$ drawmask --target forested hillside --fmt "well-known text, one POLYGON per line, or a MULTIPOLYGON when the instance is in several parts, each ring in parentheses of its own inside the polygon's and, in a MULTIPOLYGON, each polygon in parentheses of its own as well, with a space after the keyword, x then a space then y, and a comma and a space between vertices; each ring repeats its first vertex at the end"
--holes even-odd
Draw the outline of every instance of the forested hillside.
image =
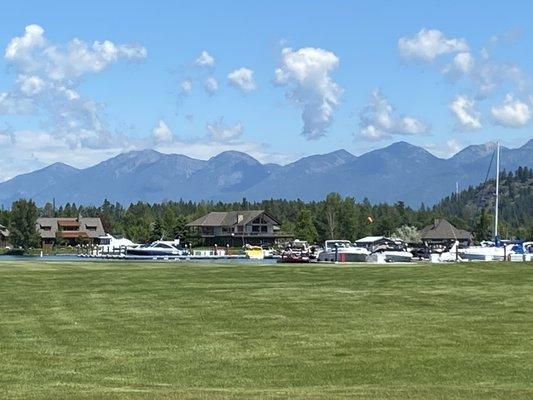
MULTIPOLYGON (((101 218, 106 232, 125 235, 138 243, 162 238, 172 238, 179 235, 194 243, 195 237, 184 228, 186 223, 210 211, 264 209, 270 212, 280 220, 284 231, 293 233, 298 237, 312 242, 335 238, 354 240, 367 235, 392 235, 397 228, 407 225, 421 228, 430 223, 436 218, 445 218, 458 227, 474 232, 478 241, 491 238, 493 230, 493 215, 495 184, 493 179, 484 184, 469 188, 458 195, 451 195, 430 209, 422 204, 418 209, 409 208, 402 201, 391 204, 371 204, 366 198, 361 201, 352 197, 343 197, 333 192, 321 201, 312 201, 271 199, 258 202, 250 202, 245 199, 235 203, 175 201, 152 204, 137 202, 126 207, 106 201, 99 207, 67 204, 56 209, 49 203, 38 210, 40 216, 76 217, 80 215, 101 218)), ((502 172, 500 191, 500 238, 518 237, 533 239, 533 168, 521 167, 514 172, 502 172)), ((10 226, 10 211, 1 211, 0 224, 10 226)))
MULTIPOLYGON (((533 168, 520 167, 514 172, 508 172, 504 171, 500 173, 500 183, 499 230, 499 236, 503 238, 513 236, 532 238, 533 228, 533 168)), ((493 220, 495 197, 495 178, 473 188, 472 186, 456 195, 452 195, 444 199, 432 209, 438 214, 448 216, 463 227, 468 228, 476 233, 478 239, 491 237, 493 229, 493 220)))

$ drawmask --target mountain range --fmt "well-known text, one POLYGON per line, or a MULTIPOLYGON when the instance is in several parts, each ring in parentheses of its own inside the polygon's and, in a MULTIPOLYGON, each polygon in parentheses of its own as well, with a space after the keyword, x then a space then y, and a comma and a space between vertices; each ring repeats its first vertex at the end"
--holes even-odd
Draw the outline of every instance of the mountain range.
MULTIPOLYGON (((344 150, 339 150, 326 154, 305 157, 287 165, 263 164, 247 154, 234 151, 226 151, 207 160, 200 160, 177 154, 165 154, 150 150, 134 151, 122 154, 85 169, 78 169, 62 163, 56 163, 42 169, 15 177, 0 184, 0 204, 7 208, 18 198, 31 198, 40 206, 55 199, 56 204, 74 203, 88 205, 99 205, 106 199, 126 205, 136 201, 157 202, 168 200, 192 200, 237 201, 245 197, 249 200, 276 198, 311 200, 323 199, 330 191, 361 200, 366 197, 373 203, 402 201, 417 208, 422 202, 430 206, 455 190, 456 181, 460 189, 483 182, 494 153, 495 144, 470 145, 449 159, 438 158, 422 148, 403 142, 397 142, 387 147, 356 156, 344 150)), ((513 170, 520 166, 533 166, 533 138, 521 147, 513 149, 501 147, 501 169, 513 170)), ((494 174, 494 161, 490 174, 494 174)))

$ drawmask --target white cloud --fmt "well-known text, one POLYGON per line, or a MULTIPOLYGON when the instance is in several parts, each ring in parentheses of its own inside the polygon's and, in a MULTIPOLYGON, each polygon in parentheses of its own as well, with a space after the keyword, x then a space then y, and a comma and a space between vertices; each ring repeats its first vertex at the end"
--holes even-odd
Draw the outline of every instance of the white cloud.
POLYGON ((243 94, 249 93, 257 89, 257 87, 253 75, 254 72, 252 70, 243 67, 233 71, 227 75, 229 84, 241 91, 243 94))
POLYGON ((451 138, 443 143, 435 143, 427 144, 422 147, 434 154, 435 156, 443 158, 447 158, 451 157, 461 150, 464 146, 455 138, 451 138))
POLYGON ((374 90, 371 97, 370 102, 363 110, 360 115, 359 132, 355 137, 369 141, 379 141, 389 139, 394 135, 420 135, 429 132, 429 127, 417 118, 410 116, 394 116, 394 109, 386 98, 381 94, 379 90, 374 90))
POLYGON ((40 76, 41 78, 59 81, 76 79, 87 73, 96 73, 101 71, 111 64, 122 58, 127 59, 141 59, 146 57, 147 53, 144 47, 126 44, 116 46, 113 42, 106 40, 102 42, 96 41, 90 45, 76 38, 65 45, 58 45, 48 42, 44 36, 44 29, 37 25, 28 25, 23 36, 13 38, 5 49, 5 59, 23 74, 40 76))
POLYGON ((155 143, 159 144, 162 143, 168 143, 174 141, 174 136, 171 130, 163 119, 159 120, 157 125, 153 128, 152 133, 152 137, 155 143))
POLYGON ((215 62, 215 61, 214 57, 210 55, 207 51, 202 51, 202 52, 195 62, 196 65, 203 68, 209 68, 214 66, 215 62))
POLYGON ((219 87, 218 82, 215 78, 211 77, 208 77, 204 82, 204 89, 209 96, 213 95, 218 91, 219 87))
POLYGON ((508 94, 502 105, 491 107, 491 113, 496 124, 506 127, 515 128, 521 127, 527 124, 531 118, 531 111, 528 104, 519 100, 515 100, 512 94, 508 94))
POLYGON ((325 135, 333 119, 333 112, 340 102, 341 89, 338 84, 334 82, 330 74, 339 64, 339 59, 334 53, 320 48, 312 48, 308 47, 294 51, 290 48, 283 48, 281 56, 281 65, 275 72, 275 83, 282 86, 288 86, 287 97, 303 108, 302 113, 303 126, 302 135, 308 139, 316 139, 325 135))
POLYGON ((18 96, 20 95, 16 92, 0 92, 0 115, 3 114, 31 114, 35 109, 34 101, 30 98, 18 96))
POLYGON ((206 129, 208 133, 210 139, 221 142, 228 141, 232 141, 236 139, 242 135, 244 128, 241 123, 237 123, 233 125, 229 125, 225 124, 222 118, 220 120, 215 122, 206 124, 206 129))
POLYGON ((112 146, 113 139, 101 117, 103 106, 91 99, 81 96, 76 90, 81 78, 88 73, 98 73, 121 59, 141 59, 146 57, 146 48, 128 44, 115 44, 107 40, 88 44, 78 39, 74 39, 65 44, 56 44, 49 41, 44 37, 44 29, 37 25, 29 25, 22 36, 13 38, 6 47, 4 56, 12 72, 17 73, 17 79, 13 81, 11 90, 0 94, 0 114, 33 114, 37 118, 45 118, 41 122, 42 126, 56 137, 60 138, 72 148, 80 147, 101 148, 112 146))
POLYGON ((430 62, 440 55, 459 52, 465 52, 469 49, 466 40, 462 38, 446 38, 441 31, 434 29, 428 29, 422 28, 417 34, 412 37, 403 37, 398 40, 398 50, 403 57, 410 59, 420 59, 424 61, 430 62))
POLYGON ((33 96, 38 94, 42 92, 46 85, 43 79, 37 76, 20 75, 18 81, 20 90, 24 95, 29 96, 33 96))
POLYGON ((191 92, 193 88, 193 83, 191 79, 186 79, 182 81, 180 85, 180 92, 183 94, 187 94, 191 92))
POLYGON ((472 56, 469 52, 463 52, 456 54, 456 55, 453 60, 453 64, 457 70, 464 74, 467 74, 471 72, 473 68, 474 64, 474 60, 472 56))
POLYGON ((482 127, 481 120, 481 114, 474 109, 475 101, 469 98, 465 95, 458 95, 450 105, 449 107, 455 116, 457 120, 457 129, 461 131, 468 131, 480 129, 482 127))

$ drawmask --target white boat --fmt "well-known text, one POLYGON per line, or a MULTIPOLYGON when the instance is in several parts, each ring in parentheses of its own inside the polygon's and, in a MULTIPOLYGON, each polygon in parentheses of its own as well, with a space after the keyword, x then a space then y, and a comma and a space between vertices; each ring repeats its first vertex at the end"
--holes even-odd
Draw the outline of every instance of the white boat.
POLYGON ((430 253, 429 257, 429 261, 433 263, 448 262, 453 262, 464 261, 459 255, 458 249, 459 245, 459 241, 456 240, 455 242, 449 250, 441 251, 440 252, 436 251, 430 253))
POLYGON ((181 246, 179 240, 169 241, 164 241, 160 240, 151 243, 142 245, 135 247, 131 247, 126 249, 126 255, 133 256, 149 256, 153 257, 162 256, 183 256, 190 255, 189 251, 181 246))
POLYGON ((459 250, 460 257, 467 260, 497 261, 501 261, 512 258, 514 254, 525 254, 524 247, 522 244, 518 245, 517 243, 506 243, 499 240, 498 233, 499 196, 500 155, 500 144, 498 140, 496 147, 496 179, 494 225, 494 242, 483 242, 478 246, 472 246, 459 250))
POLYGON ((502 261, 514 259, 528 259, 527 247, 520 242, 515 242, 507 243, 504 241, 497 246, 494 242, 484 242, 479 246, 472 246, 459 251, 460 257, 467 260, 490 261, 502 261), (525 254, 525 258, 521 256, 525 254))
POLYGON ((123 251, 128 248, 139 246, 128 239, 123 237, 119 237, 108 234, 105 235, 98 238, 99 245, 98 246, 98 251, 104 253, 112 253, 116 251, 123 251))
POLYGON ((406 245, 402 240, 395 238, 389 238, 381 236, 370 236, 358 240, 355 242, 356 246, 363 247, 367 249, 370 253, 366 260, 373 262, 411 262, 413 257, 412 253, 406 250, 406 245))
POLYGON ((325 243, 324 250, 318 254, 318 261, 348 262, 365 262, 370 252, 365 248, 356 246, 347 240, 327 240, 325 243))

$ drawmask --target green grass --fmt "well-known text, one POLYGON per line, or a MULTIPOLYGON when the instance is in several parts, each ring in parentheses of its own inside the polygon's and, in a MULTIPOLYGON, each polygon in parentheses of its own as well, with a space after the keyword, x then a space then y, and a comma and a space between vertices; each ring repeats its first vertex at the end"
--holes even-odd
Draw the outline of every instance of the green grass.
POLYGON ((0 262, 0 399, 334 399, 533 399, 533 263, 390 266, 295 266, 207 265, 172 263, 124 263, 0 262))

